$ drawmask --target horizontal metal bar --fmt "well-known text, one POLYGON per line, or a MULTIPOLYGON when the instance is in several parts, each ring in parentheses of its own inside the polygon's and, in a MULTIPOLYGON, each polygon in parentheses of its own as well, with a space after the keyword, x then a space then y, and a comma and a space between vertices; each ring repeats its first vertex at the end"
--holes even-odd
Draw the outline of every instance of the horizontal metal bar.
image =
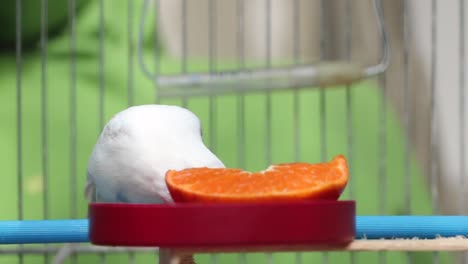
MULTIPOLYGON (((356 221, 356 238, 377 239, 413 238, 430 239, 441 237, 449 237, 464 236, 468 237, 468 216, 357 216, 356 221)), ((88 219, 80 219, 78 220, 36 220, 14 221, 0 221, 0 244, 25 244, 48 243, 70 243, 89 242, 88 231, 88 219)))
POLYGON ((156 80, 161 96, 168 97, 174 97, 182 94, 196 96, 198 95, 221 94, 231 93, 241 91, 260 91, 277 90, 293 88, 324 87, 355 83, 361 81, 365 76, 364 70, 361 65, 344 61, 338 61, 336 62, 320 62, 314 65, 298 65, 291 67, 228 71, 221 72, 184 74, 185 75, 165 75, 159 76, 156 80))

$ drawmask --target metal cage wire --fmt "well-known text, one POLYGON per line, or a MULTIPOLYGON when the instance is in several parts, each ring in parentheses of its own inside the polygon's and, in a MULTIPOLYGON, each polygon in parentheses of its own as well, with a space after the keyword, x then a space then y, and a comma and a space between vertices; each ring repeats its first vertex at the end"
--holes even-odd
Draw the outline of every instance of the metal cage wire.
MULTIPOLYGON (((390 61, 390 49, 382 11, 382 2, 378 0, 373 0, 373 9, 382 45, 382 55, 379 63, 364 68, 358 64, 354 64, 346 61, 319 62, 313 65, 295 65, 285 68, 274 68, 268 67, 269 59, 267 59, 267 69, 224 71, 220 72, 198 73, 186 74, 186 69, 182 69, 182 75, 170 76, 160 75, 150 72, 143 59, 143 37, 146 18, 151 0, 145 0, 142 9, 138 38, 138 60, 141 69, 148 78, 155 80, 158 93, 161 97, 216 94, 231 92, 264 90, 283 89, 294 87, 299 88, 315 86, 319 87, 351 83, 367 78, 373 77, 382 73, 388 68, 390 61)), ((186 54, 186 25, 182 27, 183 54, 186 54)), ((213 50, 213 39, 210 39, 210 50, 213 50)), ((210 66, 214 56, 210 52, 210 66)), ((211 15, 210 17, 210 25, 214 25, 211 15)), ((272 24, 268 20, 265 25, 272 24)), ((267 47, 267 55, 271 49, 267 47)), ((266 10, 271 5, 267 3, 266 10)), ((210 27, 210 37, 213 33, 210 27)), ((212 7, 214 2, 208 5, 212 7)), ((271 28, 265 31, 270 32, 271 28)), ((210 8, 210 13, 214 12, 210 8)))
MULTIPOLYGON (((373 0, 374 22, 377 26, 381 56, 378 64, 364 67, 352 60, 352 37, 357 28, 352 28, 353 1, 345 1, 344 29, 345 59, 336 61, 320 61, 315 64, 301 64, 300 5, 305 1, 293 0, 293 65, 285 67, 276 67, 271 57, 272 6, 273 0, 264 0, 265 18, 265 63, 260 67, 252 70, 246 67, 244 23, 248 1, 236 0, 237 33, 237 69, 226 71, 217 69, 220 60, 216 54, 216 23, 219 1, 208 0, 208 26, 209 47, 208 66, 206 71, 193 73, 188 70, 187 16, 189 3, 185 0, 181 0, 181 19, 180 28, 182 53, 179 71, 175 74, 166 74, 161 71, 161 57, 155 44, 153 52, 154 72, 145 64, 145 31, 148 27, 148 13, 151 9, 151 0, 143 0, 140 11, 133 0, 127 0, 127 52, 125 105, 130 106, 142 101, 136 99, 139 70, 151 81, 154 91, 156 103, 173 102, 174 98, 179 99, 178 104, 190 108, 196 96, 207 97, 208 142, 213 151, 220 151, 223 145, 219 138, 220 114, 223 107, 222 95, 235 94, 236 123, 237 167, 248 167, 249 134, 246 119, 252 113, 248 111, 248 94, 260 92, 264 97, 265 134, 256 140, 263 140, 265 161, 267 165, 273 162, 273 137, 275 112, 273 101, 276 90, 292 91, 293 160, 299 160, 304 157, 301 147, 303 137, 301 115, 304 105, 299 88, 321 87, 316 101, 319 119, 315 122, 320 132, 320 159, 324 160, 330 155, 328 114, 329 108, 327 97, 331 92, 325 86, 344 86, 345 129, 342 133, 345 140, 346 152, 353 176, 359 151, 355 132, 356 103, 355 83, 365 78, 378 77, 382 95, 378 99, 378 169, 375 173, 378 180, 378 214, 388 214, 388 150, 392 147, 387 144, 389 126, 389 98, 393 88, 388 85, 390 75, 385 73, 390 65, 392 36, 384 23, 384 1, 373 0)), ((433 214, 442 214, 447 204, 442 202, 440 184, 444 167, 442 156, 447 152, 442 145, 447 133, 441 125, 445 117, 439 113, 446 106, 440 101, 441 85, 440 47, 441 43, 440 14, 446 11, 438 0, 432 0, 429 20, 430 30, 429 67, 429 87, 428 91, 430 118, 430 168, 428 172, 433 214)), ((415 1, 403 0, 401 10, 402 31, 401 60, 402 73, 401 80, 401 115, 405 136, 402 158, 405 185, 400 187, 404 194, 405 214, 411 214, 416 210, 412 206, 412 156, 414 141, 414 123, 417 119, 412 111, 415 100, 412 66, 415 54, 413 21, 410 15, 415 13, 415 1)), ((66 107, 68 118, 68 184, 70 189, 68 214, 71 219, 80 217, 79 201, 80 197, 78 159, 79 118, 78 108, 85 107, 78 102, 79 84, 79 36, 77 29, 77 0, 69 0, 67 10, 67 24, 69 90, 66 107)), ((51 84, 49 61, 55 59, 49 55, 49 35, 48 22, 51 0, 41 0, 40 17, 40 83, 40 130, 43 219, 50 219, 51 163, 49 127, 51 84)), ((27 75, 22 32, 24 0, 15 0, 16 20, 15 53, 16 61, 16 89, 15 102, 17 142, 16 147, 17 215, 8 218, 25 219, 25 167, 29 166, 25 158, 25 99, 26 89, 23 78, 27 75)), ((455 150, 458 170, 457 189, 451 190, 459 195, 456 214, 466 214, 465 193, 466 162, 465 55, 465 9, 464 0, 460 0, 457 4, 459 8, 457 28, 458 37, 456 53, 458 58, 457 96, 456 126, 456 141, 459 147, 455 150)), ((43 254, 44 258, 36 263, 60 263, 71 257, 73 263, 81 262, 79 255, 85 253, 99 253, 99 262, 104 263, 116 260, 104 253, 125 252, 129 263, 138 263, 138 252, 152 252, 152 249, 105 248, 81 245, 2 248, 0 253, 6 255, 18 254, 17 263, 31 263, 26 259, 29 255, 43 254)), ((97 119, 99 132, 108 117, 106 106, 107 89, 111 86, 105 73, 113 68, 107 59, 112 57, 114 51, 106 47, 107 35, 114 34, 106 30, 108 10, 104 0, 98 2, 98 26, 97 65, 95 70, 98 76, 97 119)), ((328 20, 321 16, 319 40, 322 60, 326 59, 327 48, 328 20)), ((162 0, 154 0, 157 20, 155 28, 158 33, 162 24, 159 14, 162 0)), ((356 198, 356 184, 353 178, 348 188, 348 197, 356 198)), ((327 1, 320 0, 321 14, 327 14, 331 12, 327 1)), ((349 263, 359 263, 359 253, 350 253, 349 263)), ((304 262, 303 254, 298 252, 292 259, 296 264, 304 262)), ((238 263, 249 263, 248 254, 239 254, 238 263)), ((433 263, 444 262, 439 252, 432 255, 433 263)), ((380 252, 377 258, 381 264, 387 262, 386 253, 380 252)), ((211 255, 208 259, 213 263, 223 263, 218 255, 211 255)), ((333 262, 332 254, 324 253, 323 263, 333 262)), ((406 254, 406 263, 415 263, 414 255, 406 254)), ((272 254, 268 254, 264 261, 270 263, 276 262, 272 254)), ((160 42, 161 36, 156 32, 153 39, 155 43, 160 42)))

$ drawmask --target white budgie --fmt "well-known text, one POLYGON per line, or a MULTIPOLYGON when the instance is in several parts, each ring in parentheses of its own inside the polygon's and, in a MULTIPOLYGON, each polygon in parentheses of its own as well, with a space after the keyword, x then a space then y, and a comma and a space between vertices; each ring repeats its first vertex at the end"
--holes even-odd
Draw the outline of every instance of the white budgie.
POLYGON ((88 163, 88 175, 85 193, 88 199, 103 202, 144 203, 154 203, 173 202, 165 183, 165 173, 170 169, 178 170, 193 167, 224 167, 223 163, 204 145, 201 133, 201 126, 199 118, 190 111, 182 107, 165 105, 142 105, 129 108, 115 115, 104 128, 95 146, 88 163))
MULTIPOLYGON (((165 183, 165 173, 170 169, 178 170, 193 167, 224 167, 223 163, 203 144, 200 121, 197 116, 188 110, 177 106, 161 105, 142 105, 129 108, 115 115, 104 128, 94 148, 88 163, 87 180, 85 195, 89 201, 116 203, 165 203, 173 201, 165 183)), ((187 264, 194 263, 192 255, 177 256, 173 255, 171 250, 165 249, 159 249, 159 263, 172 263, 176 262, 187 264)), ((72 251, 73 243, 61 248, 52 263, 62 263, 72 251)))

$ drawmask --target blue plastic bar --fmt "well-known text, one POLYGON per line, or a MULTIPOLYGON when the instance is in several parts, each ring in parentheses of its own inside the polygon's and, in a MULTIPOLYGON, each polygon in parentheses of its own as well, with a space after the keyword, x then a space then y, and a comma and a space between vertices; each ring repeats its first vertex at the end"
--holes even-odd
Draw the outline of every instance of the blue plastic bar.
MULTIPOLYGON (((468 216, 357 216, 356 221, 356 238, 379 239, 383 238, 387 239, 396 238, 412 238, 416 237, 429 239, 439 237, 468 236, 468 216)), ((80 219, 78 220, 38 220, 16 221, 0 221, 0 244, 23 244, 46 243, 66 243, 89 242, 88 231, 88 219, 80 219)))
POLYGON ((396 238, 413 238, 430 239, 440 237, 468 236, 468 216, 357 216, 356 221, 356 238, 378 239, 383 238, 387 239, 396 238))
POLYGON ((47 243, 68 243, 89 242, 88 231, 88 219, 80 219, 78 220, 35 220, 13 221, 0 221, 0 244, 24 244, 47 243))

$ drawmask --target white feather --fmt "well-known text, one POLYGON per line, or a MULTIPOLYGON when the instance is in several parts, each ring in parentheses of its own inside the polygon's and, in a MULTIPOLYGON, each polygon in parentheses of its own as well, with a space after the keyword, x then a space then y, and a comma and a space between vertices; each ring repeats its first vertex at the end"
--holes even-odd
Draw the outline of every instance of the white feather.
POLYGON ((94 148, 88 163, 88 177, 85 195, 90 200, 94 197, 101 202, 157 203, 173 202, 165 183, 165 174, 170 169, 178 170, 193 167, 224 167, 223 163, 204 145, 201 134, 200 120, 189 110, 177 106, 159 105, 142 105, 129 108, 115 115, 104 128, 94 148))

